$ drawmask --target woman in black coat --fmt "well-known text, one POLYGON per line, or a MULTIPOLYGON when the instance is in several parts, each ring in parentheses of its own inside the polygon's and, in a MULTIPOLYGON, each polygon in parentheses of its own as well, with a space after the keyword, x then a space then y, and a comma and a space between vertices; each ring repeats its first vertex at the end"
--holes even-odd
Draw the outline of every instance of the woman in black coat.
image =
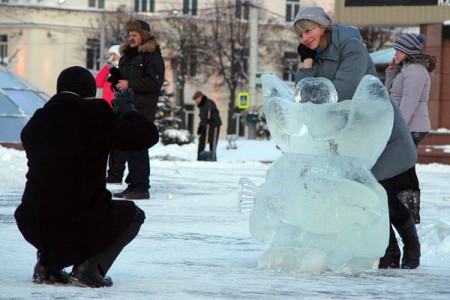
POLYGON ((145 150, 157 143, 159 138, 156 126, 133 108, 128 91, 122 93, 124 97, 118 96, 114 110, 121 108, 122 116, 114 113, 106 101, 99 99, 92 99, 96 92, 95 81, 89 71, 80 67, 72 67, 63 71, 58 78, 57 94, 48 101, 45 106, 37 111, 24 128, 21 135, 23 146, 27 154, 29 171, 26 176, 27 180, 22 202, 15 212, 15 217, 19 228, 25 239, 38 249, 38 262, 34 270, 33 281, 39 283, 64 283, 75 281, 81 284, 94 287, 111 285, 112 281, 105 275, 122 248, 135 237, 146 215, 131 201, 113 201, 111 194, 106 188, 105 174, 109 149, 132 150, 145 150), (67 278, 63 268, 74 265, 71 278, 67 278))

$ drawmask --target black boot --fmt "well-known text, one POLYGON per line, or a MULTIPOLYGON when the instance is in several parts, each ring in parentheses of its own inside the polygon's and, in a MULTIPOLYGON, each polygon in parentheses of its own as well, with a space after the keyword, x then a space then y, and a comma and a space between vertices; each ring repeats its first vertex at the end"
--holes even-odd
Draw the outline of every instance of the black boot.
POLYGON ((38 250, 37 255, 38 260, 34 268, 32 282, 38 284, 67 284, 71 282, 68 274, 63 269, 56 271, 50 271, 46 266, 46 258, 38 250))
POLYGON ((408 209, 412 217, 415 224, 420 224, 420 190, 416 190, 408 189, 409 190, 405 190, 398 193, 398 197, 401 201, 408 209))
POLYGON ((110 277, 105 276, 101 276, 97 262, 93 258, 89 258, 74 266, 71 274, 71 278, 73 282, 83 286, 91 287, 95 288, 102 287, 110 287, 113 283, 110 277))
POLYGON ((402 239, 404 245, 403 248, 403 255, 401 265, 401 269, 414 269, 420 266, 420 258, 421 254, 420 249, 420 244, 415 225, 412 219, 413 218, 409 218, 407 222, 401 226, 397 227, 396 228, 398 232, 402 239))
POLYGON ((380 260, 378 269, 396 268, 399 268, 400 262, 400 255, 401 255, 396 236, 392 226, 390 226, 390 230, 389 243, 388 248, 387 246, 385 254, 380 260))

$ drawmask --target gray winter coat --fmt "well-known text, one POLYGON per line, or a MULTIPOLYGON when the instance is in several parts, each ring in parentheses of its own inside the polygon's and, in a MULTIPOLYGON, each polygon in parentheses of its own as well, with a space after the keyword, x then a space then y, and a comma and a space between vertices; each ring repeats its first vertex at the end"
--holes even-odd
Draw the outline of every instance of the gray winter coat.
MULTIPOLYGON (((366 47, 362 44, 360 34, 356 29, 336 24, 333 24, 334 29, 331 33, 331 42, 329 46, 323 53, 320 59, 315 60, 311 69, 302 68, 297 71, 296 76, 296 83, 302 79, 308 77, 324 77, 332 81, 336 88, 339 101, 353 98, 353 95, 362 77, 369 74, 375 76, 377 75, 375 67, 366 47)), ((400 174, 414 166, 417 156, 416 149, 410 133, 400 111, 391 100, 394 110, 394 122, 392 132, 385 149, 371 170, 373 174, 378 181, 388 179, 400 174)))
POLYGON ((427 104, 429 98, 431 81, 430 74, 426 68, 427 64, 426 57, 422 55, 418 55, 412 60, 404 59, 402 66, 390 69, 386 69, 386 78, 385 85, 388 90, 391 99, 399 107, 408 126, 410 132, 426 132, 430 131, 431 127, 427 104))
POLYGON ((314 61, 312 68, 307 69, 301 68, 297 71, 295 80, 296 84, 302 79, 308 77, 324 77, 332 81, 338 93, 338 97, 339 101, 348 99, 352 99, 354 93, 362 77, 369 74, 377 76, 376 70, 372 60, 366 48, 362 43, 359 31, 353 28, 337 24, 334 24, 331 33, 331 39, 329 47, 323 52, 321 58, 314 61))
POLYGON ((406 123, 399 109, 391 99, 394 112, 394 121, 391 135, 384 150, 371 170, 377 181, 388 179, 400 174, 406 171, 415 165, 417 158, 416 148, 406 123))

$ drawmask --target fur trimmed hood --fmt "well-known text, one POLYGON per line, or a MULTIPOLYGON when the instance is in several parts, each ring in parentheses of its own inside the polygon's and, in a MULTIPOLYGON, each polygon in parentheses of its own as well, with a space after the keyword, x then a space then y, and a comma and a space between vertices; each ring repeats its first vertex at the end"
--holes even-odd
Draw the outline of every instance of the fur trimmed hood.
MULTIPOLYGON (((152 40, 149 40, 138 47, 138 52, 142 52, 142 53, 146 52, 151 53, 155 52, 159 47, 159 45, 158 41, 154 38, 150 39, 152 40)), ((121 53, 125 53, 130 47, 131 46, 127 43, 120 45, 120 51, 121 53)))
POLYGON ((420 53, 422 54, 412 55, 406 55, 404 59, 403 60, 403 65, 412 64, 418 64, 423 66, 430 72, 432 72, 435 68, 437 61, 436 57, 420 53))

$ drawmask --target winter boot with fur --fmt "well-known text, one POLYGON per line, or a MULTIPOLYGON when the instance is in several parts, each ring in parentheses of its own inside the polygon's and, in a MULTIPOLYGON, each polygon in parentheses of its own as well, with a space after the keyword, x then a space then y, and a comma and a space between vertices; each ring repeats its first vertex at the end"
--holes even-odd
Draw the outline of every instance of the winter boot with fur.
POLYGON ((105 287, 110 287, 113 283, 110 277, 105 276, 101 276, 97 262, 93 258, 89 258, 74 266, 70 277, 73 283, 75 283, 81 286, 85 286, 94 288, 105 287))
POLYGON ((406 223, 401 226, 397 227, 396 228, 398 232, 402 239, 404 245, 403 248, 403 255, 401 263, 401 269, 414 269, 420 266, 420 260, 421 252, 420 247, 421 247, 414 222, 411 216, 406 223))
POLYGON ((385 255, 381 258, 380 259, 379 265, 378 269, 397 268, 401 267, 400 266, 400 255, 401 255, 396 236, 391 224, 390 229, 389 245, 386 249, 385 255))
POLYGON ((405 190, 398 193, 398 197, 401 201, 408 209, 412 217, 415 224, 420 224, 420 190, 416 190, 408 189, 409 190, 405 190))

